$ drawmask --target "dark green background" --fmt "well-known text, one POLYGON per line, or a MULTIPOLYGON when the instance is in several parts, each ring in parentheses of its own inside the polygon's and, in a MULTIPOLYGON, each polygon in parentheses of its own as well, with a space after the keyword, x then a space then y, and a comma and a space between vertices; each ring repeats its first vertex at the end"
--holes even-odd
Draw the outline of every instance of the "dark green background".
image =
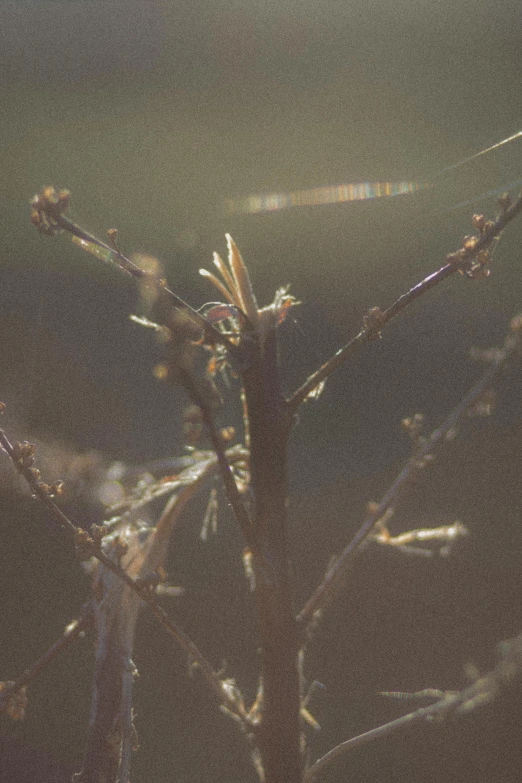
MULTIPOLYGON (((182 391, 155 383, 151 370, 160 355, 150 336, 127 319, 140 305, 131 283, 71 245, 67 237, 41 238, 28 223, 28 199, 45 183, 71 189, 73 216, 98 234, 117 225, 125 252, 146 251, 160 258, 172 288, 196 306, 216 297, 197 273, 230 231, 244 253, 262 305, 269 302, 276 287, 287 282, 304 304, 283 331, 286 388, 290 389, 357 330, 368 306, 386 306, 458 247, 476 209, 495 215, 494 198, 454 211, 448 207, 521 178, 520 140, 441 179, 438 187, 412 197, 231 217, 222 208, 225 198, 362 180, 429 179, 431 174, 522 129, 522 12, 518 1, 292 2, 164 2, 5 2, 0 5, 0 167, 2 187, 0 282, 0 396, 9 406, 3 423, 10 433, 134 463, 181 453, 182 391)), ((470 429, 422 480, 396 518, 396 530, 463 520, 473 533, 451 560, 418 561, 377 553, 362 564, 352 585, 310 649, 307 674, 327 687, 310 709, 324 728, 311 743, 313 759, 341 740, 399 715, 404 705, 384 702, 376 691, 462 687, 466 661, 490 667, 496 643, 521 629, 521 372, 514 367, 500 387, 498 413, 470 429)), ((401 417, 421 410, 434 427, 476 378, 481 368, 468 359, 468 347, 499 344, 511 316, 522 309, 521 226, 513 224, 500 243, 490 280, 481 284, 455 278, 425 298, 328 383, 321 401, 303 410, 292 440, 291 508, 296 601, 300 605, 358 524, 368 499, 378 499, 407 457, 409 445, 399 426, 401 417)), ((248 781, 254 779, 234 725, 218 713, 200 680, 187 680, 185 662, 166 636, 144 615, 137 641, 137 726, 142 746, 134 761, 133 783, 248 781)), ((46 526, 43 512, 22 495, 6 463, 1 470, 2 586, 0 677, 12 679, 53 641, 80 606, 88 588, 68 544, 46 526)), ((520 779, 520 714, 515 703, 499 706, 458 724, 421 730, 359 751, 324 780, 506 783, 520 779)), ((239 567, 240 540, 222 502, 220 536, 205 547, 196 540, 205 498, 188 513, 170 562, 171 578, 188 588, 174 611, 217 667, 224 661, 250 697, 255 687, 255 635, 239 567)), ((80 767, 88 710, 93 647, 87 639, 32 686, 27 720, 20 724, 1 722, 0 781, 62 782, 80 767)), ((67 499, 78 523, 97 516, 85 490, 81 500, 67 499)), ((237 421, 237 410, 225 408, 221 422, 237 421)), ((41 457, 52 468, 54 459, 42 445, 41 457)))

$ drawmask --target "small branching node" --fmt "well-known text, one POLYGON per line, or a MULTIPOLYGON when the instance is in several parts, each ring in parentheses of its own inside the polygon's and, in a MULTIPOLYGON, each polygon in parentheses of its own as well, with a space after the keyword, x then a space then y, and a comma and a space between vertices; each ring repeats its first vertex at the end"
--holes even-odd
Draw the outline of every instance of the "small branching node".
POLYGON ((242 694, 234 678, 221 679, 221 685, 227 705, 221 704, 220 707, 221 711, 229 715, 236 721, 243 722, 243 721, 246 710, 242 694), (236 706, 236 710, 232 709, 236 706))
POLYGON ((429 439, 424 433, 424 415, 420 413, 416 413, 411 417, 407 417, 401 420, 401 426, 404 432, 408 434, 412 442, 413 450, 412 459, 416 468, 420 470, 431 464, 435 460, 435 456, 432 452, 424 453, 429 439))
POLYGON ((76 557, 82 562, 89 561, 93 554, 93 540, 87 531, 82 528, 77 528, 74 535, 74 541, 76 557))
POLYGON ((311 713, 309 710, 310 703, 319 690, 324 690, 325 688, 324 684, 314 679, 310 685, 306 693, 301 701, 300 710, 301 719, 302 719, 304 723, 312 728, 316 731, 320 731, 321 727, 319 723, 311 713))
POLYGON ((484 390, 472 403, 467 410, 466 414, 468 418, 480 418, 490 416, 494 411, 496 404, 496 393, 494 389, 490 388, 484 390))
POLYGON ((410 545, 415 544, 421 544, 441 543, 442 545, 439 550, 439 555, 445 557, 449 556, 452 547, 456 541, 469 535, 469 531, 461 522, 457 521, 451 525, 441 526, 434 528, 422 528, 416 529, 392 536, 387 526, 380 520, 377 532, 373 534, 372 539, 378 544, 391 547, 395 547, 406 553, 430 555, 431 551, 424 548, 419 549, 410 545))
MULTIPOLYGON (((472 218, 473 228, 477 230, 478 234, 466 235, 463 239, 462 246, 458 251, 449 254, 446 258, 447 263, 457 266, 459 273, 470 279, 477 280, 486 279, 490 274, 489 266, 492 255, 492 251, 498 238, 493 235, 487 239, 488 234, 494 229, 495 225, 494 221, 486 219, 483 214, 474 214, 472 218), (479 250, 479 241, 481 244, 479 250)), ((503 211, 511 205, 511 201, 503 211)))
POLYGON ((380 307, 375 306, 369 309, 367 313, 363 318, 363 326, 364 330, 368 335, 368 339, 379 339, 382 335, 382 330, 385 324, 385 321, 383 316, 383 312, 380 307))
POLYGON ((101 549, 102 542, 104 537, 108 535, 108 528, 104 525, 99 526, 95 524, 91 526, 91 534, 94 546, 101 549))
MULTIPOLYGON (((0 447, 7 453, 15 467, 28 483, 34 497, 44 497, 50 500, 55 497, 62 496, 64 489, 64 481, 58 480, 50 484, 41 481, 41 474, 39 469, 34 467, 36 448, 35 444, 25 441, 11 444, 4 432, 0 429, 0 447)), ((0 414, 5 410, 5 404, 1 403, 0 414)))
POLYGON ((248 712, 248 719, 250 724, 254 727, 258 726, 262 719, 264 704, 264 691, 262 679, 260 679, 258 685, 256 696, 248 712))
MULTIPOLYGON (((394 510, 393 506, 389 506, 379 518, 375 521, 374 526, 376 531, 386 530, 389 522, 394 514, 394 510)), ((367 503, 366 508, 367 514, 372 515, 376 515, 379 511, 379 503, 372 500, 367 503)), ((329 568, 334 567, 335 561, 329 565, 329 568)))
POLYGON ((162 575, 156 571, 149 570, 135 578, 135 582, 141 589, 152 595, 157 594, 160 585, 162 581, 162 575))
POLYGON ((322 394, 325 388, 327 378, 321 381, 318 385, 309 392, 304 399, 304 402, 309 401, 317 401, 322 394))
POLYGON ((512 197, 508 192, 504 192, 498 199, 498 203, 502 213, 505 214, 513 204, 512 197))
POLYGON ((117 228, 111 228, 107 230, 107 237, 110 243, 113 247, 117 254, 121 256, 122 254, 120 249, 118 245, 118 233, 119 233, 117 228))
POLYGON ((424 415, 420 413, 416 413, 411 417, 406 417, 401 420, 401 426, 404 432, 408 434, 415 446, 418 446, 421 440, 421 436, 424 428, 424 415))

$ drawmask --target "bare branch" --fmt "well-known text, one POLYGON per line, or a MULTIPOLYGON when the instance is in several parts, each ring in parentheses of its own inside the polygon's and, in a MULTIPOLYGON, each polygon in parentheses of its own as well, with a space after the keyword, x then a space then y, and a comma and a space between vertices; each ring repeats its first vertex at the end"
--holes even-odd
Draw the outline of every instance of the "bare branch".
POLYGON ((251 519, 239 490, 229 462, 222 437, 215 423, 212 411, 204 395, 200 391, 191 374, 181 369, 183 376, 183 384, 194 402, 201 409, 203 420, 211 440, 217 459, 228 499, 247 545, 252 546, 254 532, 251 519))
MULTIPOLYGON (((52 499, 51 487, 40 480, 39 471, 32 466, 34 450, 29 448, 33 444, 19 444, 12 446, 4 431, 0 429, 0 445, 7 453, 18 470, 28 482, 33 494, 38 497, 51 512, 61 529, 65 529, 72 534, 77 548, 86 559, 93 556, 147 604, 157 620, 162 626, 177 642, 202 673, 204 678, 220 702, 233 714, 238 714, 242 720, 246 720, 246 712, 238 707, 237 700, 231 696, 223 681, 191 639, 166 613, 158 603, 156 597, 148 585, 134 579, 116 562, 104 553, 101 548, 101 535, 91 537, 87 532, 73 523, 61 510, 52 499), (18 445, 25 446, 20 456, 18 445)), ((103 533, 103 527, 96 532, 103 533)))
POLYGON ((26 687, 33 680, 62 652, 87 629, 92 626, 93 620, 90 604, 87 604, 79 617, 68 625, 58 640, 36 661, 23 672, 16 680, 3 684, 4 687, 0 690, 0 713, 5 712, 9 713, 9 703, 13 696, 26 687))
POLYGON ((341 743, 326 754, 309 768, 302 783, 313 783, 318 777, 333 761, 359 747, 380 738, 387 737, 422 721, 429 721, 435 718, 443 719, 461 716, 491 702, 509 690, 517 686, 522 680, 522 634, 499 645, 500 660, 492 671, 480 677, 471 685, 461 691, 447 692, 442 699, 426 707, 420 708, 397 719, 341 743))
MULTIPOLYGON (((165 299, 171 308, 183 311, 190 319, 205 335, 208 341, 225 346, 232 356, 237 354, 237 346, 233 345, 224 334, 217 329, 205 318, 166 286, 165 281, 155 279, 155 277, 139 267, 121 253, 113 240, 113 248, 65 216, 65 212, 69 204, 71 195, 69 191, 63 190, 58 193, 50 185, 33 197, 31 220, 42 233, 51 235, 65 231, 76 237, 88 246, 91 245, 104 251, 105 259, 114 262, 116 266, 136 280, 155 288, 157 295, 165 299)), ((114 235, 114 228, 108 232, 111 239, 114 235)))
POLYGON ((309 599, 298 616, 298 621, 305 626, 318 621, 337 593, 352 565, 354 558, 373 531, 375 526, 383 517, 396 500, 399 493, 412 476, 424 459, 443 443, 445 438, 481 395, 493 384, 508 361, 520 354, 520 345, 521 335, 519 319, 515 317, 511 323, 512 334, 507 337, 503 348, 495 352, 494 359, 480 378, 439 427, 435 429, 409 460, 377 505, 372 509, 353 538, 326 574, 322 582, 309 599))
MULTIPOLYGON (((206 341, 223 345, 233 357, 238 354, 238 346, 233 344, 225 335, 198 312, 167 288, 165 281, 159 281, 122 254, 116 243, 114 230, 108 231, 113 247, 100 240, 65 216, 70 199, 70 193, 66 191, 57 192, 51 187, 47 187, 32 199, 32 222, 44 233, 51 234, 64 230, 79 238, 82 242, 91 244, 110 255, 106 256, 121 269, 139 282, 145 282, 155 288, 157 296, 165 298, 169 309, 181 310, 204 334, 206 341)), ((239 492, 229 464, 226 458, 224 446, 214 423, 210 407, 194 381, 190 372, 183 368, 180 361, 178 370, 182 375, 183 384, 196 404, 200 407, 216 453, 227 494, 246 541, 251 545, 251 522, 239 492)), ((157 314, 159 322, 170 328, 173 324, 165 318, 163 308, 159 306, 157 314)), ((235 250, 236 256, 240 257, 236 247, 229 237, 229 243, 235 250)))
POLYGON ((481 265, 473 266, 473 261, 488 249, 512 219, 522 211, 522 194, 506 208, 495 222, 484 223, 482 230, 479 225, 480 236, 467 238, 462 248, 446 258, 446 263, 437 271, 429 275, 396 300, 389 308, 382 312, 379 308, 372 308, 364 319, 363 328, 352 340, 339 350, 315 372, 311 375, 301 387, 295 391, 287 401, 289 421, 301 403, 335 370, 352 356, 368 342, 379 337, 382 330, 391 320, 421 296, 458 271, 462 272, 470 277, 477 276, 481 265))

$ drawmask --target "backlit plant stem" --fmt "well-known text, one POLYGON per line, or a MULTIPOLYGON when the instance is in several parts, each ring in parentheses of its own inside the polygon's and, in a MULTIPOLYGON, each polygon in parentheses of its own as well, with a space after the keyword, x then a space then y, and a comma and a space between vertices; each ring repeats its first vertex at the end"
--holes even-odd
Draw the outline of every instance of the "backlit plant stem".
POLYGON ((298 648, 295 617, 293 612, 288 545, 287 452, 287 430, 283 397, 280 386, 276 328, 270 330, 263 343, 255 342, 247 369, 243 374, 243 378, 250 433, 250 469, 254 506, 253 518, 254 542, 252 553, 261 653, 262 709, 255 738, 260 752, 266 783, 302 783, 303 763, 300 750, 298 648))

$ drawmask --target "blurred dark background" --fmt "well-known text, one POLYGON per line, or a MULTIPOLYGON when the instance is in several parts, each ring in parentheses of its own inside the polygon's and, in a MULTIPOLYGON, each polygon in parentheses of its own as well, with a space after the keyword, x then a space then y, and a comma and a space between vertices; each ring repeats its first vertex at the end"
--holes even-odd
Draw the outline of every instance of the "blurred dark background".
MULTIPOLYGON (((195 306, 216 298, 196 270, 209 264, 212 250, 225 251, 224 232, 231 232, 248 262, 261 305, 269 303, 277 286, 288 283, 303 305, 283 328, 283 354, 288 391, 357 331, 368 306, 386 306, 458 247, 475 211, 496 214, 492 196, 457 210, 451 207, 521 178, 520 140, 441 177, 435 187, 412 196, 252 215, 226 215, 224 199, 364 180, 429 180, 432 174, 522 129, 522 14, 518 0, 333 2, 157 1, 3 2, 0 6, 0 149, 3 192, 0 268, 0 398, 9 405, 2 425, 14 436, 41 440, 41 460, 52 466, 61 450, 134 464, 182 454, 181 417, 186 400, 182 391, 156 382, 151 371, 160 354, 150 334, 127 319, 140 306, 132 283, 61 238, 42 238, 29 224, 29 198, 45 184, 71 189, 73 217, 99 235, 116 225, 124 252, 144 251, 159 258, 172 288, 195 306)), ((416 560, 379 552, 361 563, 352 583, 310 648, 306 673, 326 686, 309 708, 323 727, 310 746, 313 759, 341 740, 398 716, 407 706, 382 700, 377 691, 463 687, 465 663, 492 666, 495 646, 521 629, 521 368, 513 368, 500 383, 498 411, 466 428, 397 511, 395 530, 463 521, 473 533, 448 559, 416 560)), ((421 410, 432 428, 455 405, 482 369, 467 356, 472 345, 487 347, 501 343, 510 318, 522 309, 521 225, 512 225, 501 241, 488 282, 453 279, 415 305, 376 342, 330 380, 320 401, 303 409, 292 439, 291 507, 296 603, 301 605, 323 573, 329 559, 358 527, 368 500, 380 497, 409 454, 409 441, 400 431, 400 419, 421 410)), ((234 724, 218 713, 200 680, 188 680, 185 660, 147 615, 143 617, 137 640, 137 726, 142 746, 134 761, 133 783, 248 781, 255 779, 234 724)), ((2 584, 0 678, 13 679, 55 639, 83 602, 89 586, 66 541, 51 530, 4 463, 1 470, 2 584)), ((324 777, 328 780, 503 783, 520 780, 520 705, 516 698, 452 725, 423 728, 358 751, 324 777)), ((206 497, 189 509, 169 563, 172 580, 188 588, 174 611, 218 668, 224 662, 250 698, 255 690, 256 644, 239 558, 241 543, 222 501, 219 536, 204 546, 197 540, 206 497)), ((90 697, 93 644, 87 638, 32 685, 27 718, 23 723, 0 722, 0 782, 62 783, 80 768, 90 697)), ((77 521, 94 520, 98 512, 87 493, 66 503, 77 521)), ((225 406, 221 422, 237 421, 237 410, 225 406)))

